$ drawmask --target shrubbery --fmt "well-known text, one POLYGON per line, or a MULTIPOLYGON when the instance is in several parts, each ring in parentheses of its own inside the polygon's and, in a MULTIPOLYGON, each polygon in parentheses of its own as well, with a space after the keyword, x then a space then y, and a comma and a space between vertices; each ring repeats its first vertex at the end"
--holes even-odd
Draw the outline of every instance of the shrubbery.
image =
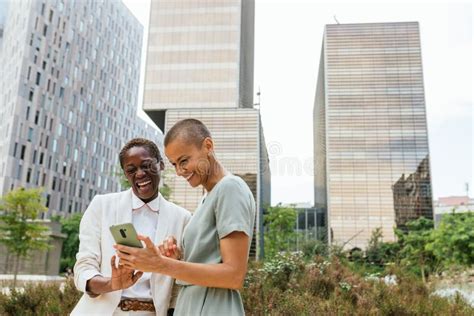
MULTIPOLYGON (((405 273, 397 266, 386 269, 380 276, 388 273, 396 275, 397 285, 387 285, 376 275, 365 276, 353 271, 349 263, 336 257, 315 256, 311 261, 305 261, 302 253, 279 253, 274 259, 264 262, 251 262, 244 286, 241 292, 247 315, 474 315, 474 309, 468 305, 460 298, 451 303, 447 299, 430 295, 430 291, 419 278, 405 273)), ((23 291, 12 291, 11 295, 0 294, 0 315, 68 315, 82 294, 75 289, 70 277, 61 292, 59 285, 27 285, 23 291)))
POLYGON ((474 314, 474 309, 461 299, 451 303, 447 299, 429 295, 430 291, 419 278, 409 274, 404 274, 399 268, 391 267, 385 273, 395 273, 398 285, 387 285, 379 278, 371 277, 365 277, 353 271, 347 263, 335 257, 329 258, 318 256, 305 264, 300 253, 292 254, 282 253, 266 263, 257 262, 250 265, 248 274, 242 294, 247 315, 431 315, 470 315, 474 314))
POLYGON ((12 290, 9 295, 0 293, 0 315, 10 315, 14 316, 19 315, 25 316, 48 315, 68 315, 79 299, 82 295, 74 286, 72 278, 68 278, 62 291, 58 284, 27 284, 22 291, 12 290))
MULTIPOLYGON (((421 278, 437 271, 439 267, 447 268, 453 265, 468 266, 473 264, 472 245, 474 245, 473 212, 462 215, 443 218, 439 231, 433 229, 432 221, 421 218, 407 225, 408 231, 397 231, 398 241, 389 243, 383 241, 383 236, 380 230, 374 230, 366 251, 357 248, 347 253, 338 244, 330 247, 319 241, 305 241, 302 245, 302 252, 280 251, 288 247, 285 238, 294 236, 287 229, 279 237, 275 230, 272 236, 276 236, 276 242, 270 244, 269 256, 263 261, 250 263, 248 273, 241 293, 247 315, 474 315, 474 308, 470 306, 459 296, 452 303, 447 299, 431 295, 432 291, 421 278), (383 277, 389 275, 392 282, 385 282, 383 277)), ((68 315, 82 294, 77 291, 69 277, 62 291, 58 285, 30 285, 25 287, 24 291, 12 291, 11 295, 0 294, 0 315, 68 315)), ((268 219, 273 218, 278 224, 273 227, 288 225, 292 213, 286 209, 276 208, 268 219)), ((71 250, 77 241, 74 236, 71 240, 71 250)), ((72 224, 73 228, 77 226, 77 218, 72 224)))

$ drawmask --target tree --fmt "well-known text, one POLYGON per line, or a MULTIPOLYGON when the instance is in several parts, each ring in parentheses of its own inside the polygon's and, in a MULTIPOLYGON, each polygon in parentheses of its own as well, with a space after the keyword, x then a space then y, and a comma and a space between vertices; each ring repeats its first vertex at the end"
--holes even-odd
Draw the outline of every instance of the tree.
POLYGON ((366 251, 366 256, 369 263, 373 263, 379 265, 381 264, 382 260, 381 245, 383 242, 383 235, 382 228, 378 227, 372 231, 371 237, 369 240, 368 245, 366 251))
POLYGON ((67 271, 68 268, 71 269, 73 268, 76 260, 75 258, 79 248, 79 234, 80 222, 82 218, 83 213, 76 213, 68 218, 64 218, 60 219, 62 226, 61 232, 67 235, 67 236, 63 243, 61 255, 61 271, 67 271))
POLYGON ((4 244, 8 251, 15 255, 14 276, 14 288, 16 285, 20 259, 28 257, 31 250, 44 250, 49 249, 49 237, 47 233, 49 229, 42 224, 35 221, 39 214, 48 211, 42 200, 42 189, 29 189, 19 188, 8 193, 0 200, 0 243, 4 244))
POLYGON ((278 252, 290 249, 291 242, 296 238, 295 226, 297 215, 297 211, 293 208, 279 205, 274 207, 268 207, 267 212, 264 216, 264 223, 266 230, 265 237, 265 254, 271 257, 275 256, 278 252))
POLYGON ((406 223, 407 233, 405 233, 397 229, 395 231, 401 245, 401 249, 400 254, 402 258, 402 263, 412 267, 418 266, 420 268, 420 272, 423 282, 426 282, 426 275, 429 269, 434 268, 437 263, 434 253, 426 246, 433 241, 432 231, 433 233, 433 221, 423 217, 417 219, 406 223))
POLYGON ((398 253, 400 249, 399 243, 393 242, 383 242, 383 235, 382 228, 378 227, 373 231, 366 250, 366 258, 369 263, 379 265, 377 266, 382 266, 387 263, 396 261, 398 253))
POLYGON ((443 216, 439 226, 433 233, 433 242, 428 245, 428 247, 445 265, 456 264, 464 265, 469 267, 474 265, 474 213, 470 212, 464 213, 453 213, 451 214, 446 214, 443 216))

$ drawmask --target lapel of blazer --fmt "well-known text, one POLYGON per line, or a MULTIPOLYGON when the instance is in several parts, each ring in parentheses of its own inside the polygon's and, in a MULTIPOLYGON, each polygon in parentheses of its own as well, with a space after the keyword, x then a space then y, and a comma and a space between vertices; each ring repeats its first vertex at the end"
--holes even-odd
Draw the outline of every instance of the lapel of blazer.
MULTIPOLYGON (((168 206, 168 202, 163 198, 161 194, 159 194, 159 210, 158 221, 156 231, 153 242, 156 246, 160 243, 166 238, 168 234, 169 224, 169 217, 172 215, 168 206)), ((160 274, 152 273, 151 278, 151 290, 154 297, 157 290, 156 285, 157 278, 160 279, 164 277, 164 276, 160 274)), ((154 302, 157 303, 159 302, 154 302)))
POLYGON ((117 200, 116 198, 112 203, 111 203, 115 209, 116 220, 115 223, 118 224, 127 223, 131 223, 132 221, 132 189, 130 189, 122 193, 117 200))
POLYGON ((158 222, 155 235, 154 238, 154 242, 155 244, 160 243, 167 237, 169 229, 169 224, 170 224, 169 220, 172 214, 169 213, 171 213, 168 206, 168 202, 163 198, 161 194, 159 194, 159 209, 158 222))

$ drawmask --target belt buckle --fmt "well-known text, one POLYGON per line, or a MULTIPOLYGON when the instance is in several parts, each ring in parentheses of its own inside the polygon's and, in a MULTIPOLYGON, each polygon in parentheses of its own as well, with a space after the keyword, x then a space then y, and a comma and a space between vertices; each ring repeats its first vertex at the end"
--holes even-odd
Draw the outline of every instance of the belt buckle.
POLYGON ((121 300, 119 304, 120 309, 123 311, 130 311, 130 306, 127 304, 124 303, 129 300, 121 300))

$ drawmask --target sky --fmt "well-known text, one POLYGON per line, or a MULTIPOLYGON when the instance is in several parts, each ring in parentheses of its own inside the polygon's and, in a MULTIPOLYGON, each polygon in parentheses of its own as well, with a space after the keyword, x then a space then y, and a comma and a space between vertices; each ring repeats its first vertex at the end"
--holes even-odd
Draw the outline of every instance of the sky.
MULTIPOLYGON (((324 26, 336 23, 335 18, 341 23, 394 22, 416 21, 420 22, 420 31, 432 175, 433 198, 455 195, 466 195, 466 183, 469 183, 469 196, 474 197, 474 180, 473 77, 472 49, 473 27, 472 23, 473 7, 472 2, 402 1, 393 2, 380 0, 376 2, 336 1, 331 2, 294 0, 256 0, 255 13, 255 53, 254 86, 255 92, 261 90, 260 107, 272 175, 272 204, 283 203, 313 203, 313 109, 324 26), (286 168, 288 161, 294 166, 293 171, 286 168)), ((145 33, 142 60, 142 75, 138 108, 141 113, 150 0, 122 0, 144 26, 145 33)))

